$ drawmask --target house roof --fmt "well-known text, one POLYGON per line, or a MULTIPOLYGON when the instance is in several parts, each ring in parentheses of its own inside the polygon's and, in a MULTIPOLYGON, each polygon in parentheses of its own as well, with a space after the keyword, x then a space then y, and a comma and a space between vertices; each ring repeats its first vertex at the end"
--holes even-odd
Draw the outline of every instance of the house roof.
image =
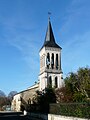
POLYGON ((40 50, 44 47, 53 47, 62 49, 55 41, 55 40, 52 28, 50 20, 50 17, 48 21, 48 25, 47 29, 44 43, 41 49, 40 50))
POLYGON ((14 96, 15 96, 24 92, 28 91, 32 89, 39 88, 39 82, 37 82, 37 83, 33 85, 30 87, 29 87, 26 89, 15 94, 14 96))

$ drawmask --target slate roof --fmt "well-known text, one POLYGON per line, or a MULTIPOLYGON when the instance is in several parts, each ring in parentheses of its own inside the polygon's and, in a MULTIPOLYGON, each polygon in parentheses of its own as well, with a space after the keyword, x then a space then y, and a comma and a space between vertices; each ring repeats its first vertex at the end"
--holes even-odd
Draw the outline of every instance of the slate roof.
POLYGON ((50 20, 49 18, 48 25, 47 29, 44 43, 41 49, 44 47, 53 47, 63 49, 57 44, 56 44, 53 32, 50 20))

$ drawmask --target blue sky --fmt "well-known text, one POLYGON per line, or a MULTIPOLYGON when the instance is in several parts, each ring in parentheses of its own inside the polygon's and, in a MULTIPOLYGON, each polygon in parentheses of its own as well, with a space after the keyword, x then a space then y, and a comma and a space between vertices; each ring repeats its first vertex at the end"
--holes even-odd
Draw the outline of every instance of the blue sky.
POLYGON ((29 87, 30 86, 34 84, 34 82, 38 80, 39 68, 39 51, 44 41, 48 20, 48 10, 52 13, 51 17, 51 21, 54 34, 56 41, 62 48, 62 67, 64 75, 65 76, 71 71, 75 72, 79 67, 83 67, 88 66, 90 65, 90 0, 0 0, 0 89, 4 91, 7 95, 10 91, 14 90, 18 91, 18 92, 29 87))

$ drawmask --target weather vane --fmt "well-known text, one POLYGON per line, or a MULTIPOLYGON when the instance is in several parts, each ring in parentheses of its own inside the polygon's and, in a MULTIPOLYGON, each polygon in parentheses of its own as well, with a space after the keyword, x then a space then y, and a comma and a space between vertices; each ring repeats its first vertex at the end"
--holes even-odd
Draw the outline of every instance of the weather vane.
POLYGON ((51 12, 48 12, 48 17, 50 21, 50 18, 51 12))

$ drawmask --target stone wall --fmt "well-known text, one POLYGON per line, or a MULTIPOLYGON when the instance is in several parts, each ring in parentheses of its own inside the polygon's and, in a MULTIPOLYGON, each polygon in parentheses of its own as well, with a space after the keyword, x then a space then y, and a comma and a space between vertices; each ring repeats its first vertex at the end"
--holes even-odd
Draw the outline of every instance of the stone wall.
POLYGON ((32 104, 32 100, 34 96, 35 95, 37 90, 39 90, 39 88, 37 87, 29 89, 28 89, 25 91, 21 92, 21 96, 23 100, 21 101, 25 100, 23 101, 26 102, 28 105, 28 101, 31 101, 32 104))
POLYGON ((30 113, 29 115, 33 117, 34 118, 39 118, 43 120, 90 120, 90 119, 81 118, 73 117, 64 116, 52 114, 42 114, 30 113))
POLYGON ((59 115, 48 114, 48 120, 90 120, 90 119, 86 119, 74 117, 63 116, 59 115))
POLYGON ((21 111, 21 106, 23 106, 25 108, 26 105, 31 104, 32 104, 32 100, 35 95, 37 90, 39 90, 39 84, 37 84, 25 90, 20 92, 13 97, 12 104, 12 110, 15 111, 21 111))

